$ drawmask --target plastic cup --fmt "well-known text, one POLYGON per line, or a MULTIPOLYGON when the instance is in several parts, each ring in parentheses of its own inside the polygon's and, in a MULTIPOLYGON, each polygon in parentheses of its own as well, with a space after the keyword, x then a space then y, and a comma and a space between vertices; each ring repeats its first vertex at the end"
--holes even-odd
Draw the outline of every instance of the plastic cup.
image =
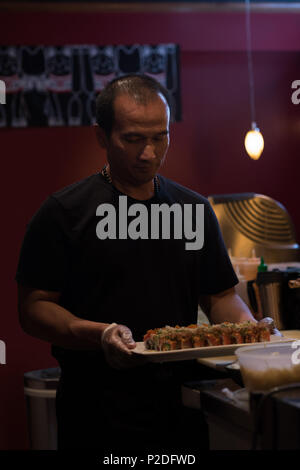
POLYGON ((239 268, 241 273, 245 278, 247 280, 255 280, 257 276, 258 268, 258 267, 260 263, 260 259, 258 258, 250 258, 245 261, 243 261, 239 264, 239 268))

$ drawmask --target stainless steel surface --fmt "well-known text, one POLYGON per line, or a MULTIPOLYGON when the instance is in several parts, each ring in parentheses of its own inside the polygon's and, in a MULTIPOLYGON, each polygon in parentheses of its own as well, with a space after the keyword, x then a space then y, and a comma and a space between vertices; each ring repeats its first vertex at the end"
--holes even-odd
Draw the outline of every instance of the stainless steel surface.
POLYGON ((231 249, 232 256, 237 257, 251 257, 254 249, 257 257, 263 256, 266 263, 274 263, 294 261, 300 261, 300 249, 296 239, 295 231, 293 223, 287 211, 283 205, 268 196, 254 193, 242 193, 238 194, 212 195, 208 197, 218 219, 226 247, 231 249))
POLYGON ((265 285, 261 285, 259 286, 264 317, 268 317, 269 315, 273 319, 276 326, 279 330, 283 329, 285 326, 283 320, 283 316, 281 304, 281 287, 280 283, 276 282, 265 285))
POLYGON ((56 410, 55 401, 60 372, 60 368, 51 368, 42 370, 28 372, 24 374, 24 390, 27 412, 27 422, 31 450, 57 450, 57 433, 56 410))

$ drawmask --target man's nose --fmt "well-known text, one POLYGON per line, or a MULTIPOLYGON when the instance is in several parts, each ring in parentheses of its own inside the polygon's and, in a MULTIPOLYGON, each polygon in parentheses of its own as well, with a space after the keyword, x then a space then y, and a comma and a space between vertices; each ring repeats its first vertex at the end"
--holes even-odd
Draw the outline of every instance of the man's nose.
POLYGON ((146 144, 140 156, 141 159, 145 160, 149 160, 154 159, 156 155, 155 154, 155 148, 153 144, 147 143, 149 144, 146 144))

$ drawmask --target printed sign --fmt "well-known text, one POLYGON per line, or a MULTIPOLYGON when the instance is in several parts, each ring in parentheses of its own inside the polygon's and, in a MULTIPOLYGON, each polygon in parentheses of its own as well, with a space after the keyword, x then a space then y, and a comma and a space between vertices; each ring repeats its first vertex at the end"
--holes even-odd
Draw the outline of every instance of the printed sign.
POLYGON ((38 127, 51 126, 88 126, 95 122, 95 99, 97 95, 110 80, 131 73, 140 73, 152 76, 170 91, 172 112, 175 120, 180 120, 181 116, 179 81, 179 49, 177 45, 171 44, 160 45, 135 45, 127 46, 123 45, 109 46, 84 45, 48 46, 0 46, 0 83, 5 84, 6 93, 0 92, 0 98, 2 104, 6 97, 6 107, 1 107, 0 118, 0 127, 24 127, 33 126, 38 127))

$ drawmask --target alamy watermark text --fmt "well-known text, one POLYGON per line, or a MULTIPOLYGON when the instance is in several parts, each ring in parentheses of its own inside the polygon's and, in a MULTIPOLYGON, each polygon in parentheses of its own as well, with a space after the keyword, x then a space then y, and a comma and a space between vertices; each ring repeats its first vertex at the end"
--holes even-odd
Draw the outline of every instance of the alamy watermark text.
POLYGON ((0 340, 0 364, 6 364, 6 345, 4 341, 0 340))
POLYGON ((294 340, 291 346, 294 350, 295 348, 296 350, 292 353, 291 360, 294 365, 296 365, 300 364, 300 340, 296 340, 295 342, 294 340), (297 347, 298 349, 296 349, 297 347))
POLYGON ((4 81, 2 80, 0 80, 0 104, 6 104, 6 86, 4 81))
POLYGON ((98 206, 96 212, 96 216, 102 217, 96 227, 96 234, 98 238, 102 240, 109 239, 125 239, 129 238, 134 240, 141 239, 183 239, 188 240, 185 244, 185 250, 199 250, 203 247, 204 241, 204 204, 182 204, 175 203, 169 206, 167 203, 157 204, 152 204, 149 209, 145 204, 139 203, 132 204, 128 208, 127 201, 127 196, 119 196, 119 206, 117 212, 114 205, 107 203, 103 203, 98 206), (128 217, 132 219, 128 224, 128 217))
POLYGON ((300 80, 294 80, 292 83, 291 88, 295 90, 292 94, 291 97, 292 103, 296 105, 298 105, 300 102, 300 80))

